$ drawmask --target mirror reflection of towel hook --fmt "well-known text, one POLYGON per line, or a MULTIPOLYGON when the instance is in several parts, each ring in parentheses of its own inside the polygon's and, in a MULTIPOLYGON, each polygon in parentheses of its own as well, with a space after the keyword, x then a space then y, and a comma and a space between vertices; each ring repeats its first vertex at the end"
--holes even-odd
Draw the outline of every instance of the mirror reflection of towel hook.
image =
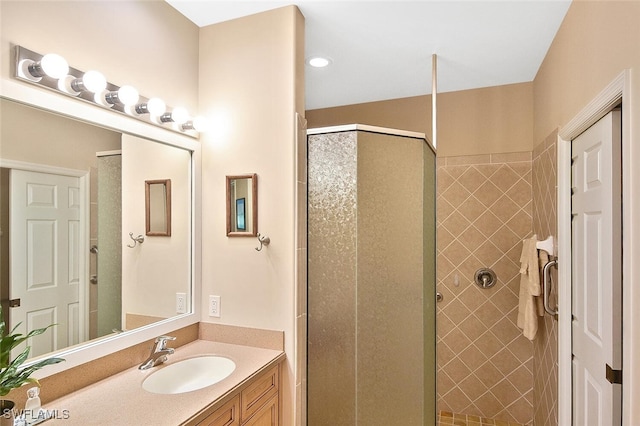
POLYGON ((270 241, 270 238, 267 236, 261 236, 260 232, 259 234, 258 232, 257 236, 260 246, 255 248, 256 251, 261 251, 263 247, 263 245, 269 245, 270 241))
POLYGON ((142 244, 144 241, 144 236, 142 235, 138 235, 137 237, 133 237, 133 233, 131 231, 129 234, 130 238, 134 241, 133 245, 126 244, 128 245, 126 246, 130 248, 135 248, 137 243, 142 244))

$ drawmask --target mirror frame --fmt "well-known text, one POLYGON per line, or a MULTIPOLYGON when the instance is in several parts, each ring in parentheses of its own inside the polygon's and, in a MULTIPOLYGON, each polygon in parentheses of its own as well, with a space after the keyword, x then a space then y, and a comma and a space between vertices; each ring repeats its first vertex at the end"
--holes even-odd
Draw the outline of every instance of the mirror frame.
POLYGON ((202 230, 201 197, 201 146, 197 138, 166 129, 93 105, 81 102, 74 98, 68 98, 59 94, 2 77, 0 81, 0 98, 20 103, 118 132, 137 136, 191 151, 192 182, 191 215, 193 237, 191 243, 192 256, 191 261, 192 280, 191 299, 192 312, 179 315, 128 331, 92 340, 29 360, 24 366, 28 366, 42 359, 53 355, 64 358, 65 362, 49 366, 34 373, 32 377, 39 379, 53 375, 127 348, 199 322, 201 313, 200 302, 201 298, 202 256, 201 252, 202 230))
POLYGON ((171 179, 160 179, 158 180, 145 180, 145 218, 146 236, 171 236, 171 179), (159 209, 161 207, 163 209, 166 222, 163 231, 152 231, 151 226, 151 212, 159 209), (164 185, 164 193, 165 197, 163 206, 155 206, 152 209, 151 186, 153 185, 164 185))
POLYGON ((256 237, 258 233, 258 190, 257 173, 251 174, 226 176, 226 233, 227 237, 256 237), (235 200, 232 200, 231 182, 239 179, 251 179, 252 181, 251 195, 252 199, 252 214, 250 219, 252 223, 251 231, 234 231, 232 225, 234 222, 235 218, 232 218, 232 206, 235 200))

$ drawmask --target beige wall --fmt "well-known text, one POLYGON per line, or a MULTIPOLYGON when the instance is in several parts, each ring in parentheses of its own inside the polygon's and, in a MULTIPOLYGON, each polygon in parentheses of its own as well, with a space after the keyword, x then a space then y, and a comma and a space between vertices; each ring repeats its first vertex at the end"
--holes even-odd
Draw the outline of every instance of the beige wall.
POLYGON ((85 71, 96 69, 102 72, 109 82, 118 85, 130 84, 137 88, 142 96, 148 97, 159 96, 170 106, 183 106, 190 111, 196 111, 198 98, 198 27, 163 1, 117 1, 117 8, 112 1, 4 1, 0 2, 1 43, 0 48, 0 77, 10 78, 12 66, 11 42, 42 54, 53 52, 64 56, 72 67, 85 71))
MULTIPOLYGON (((558 126, 565 124, 571 119, 610 82, 625 69, 639 70, 640 66, 640 51, 637 44, 640 39, 640 26, 638 22, 640 15, 640 1, 589 1, 575 0, 570 8, 542 64, 534 81, 534 145, 540 143, 558 126)), ((632 101, 640 102, 640 86, 635 84, 632 90, 632 101)), ((633 117, 635 126, 640 125, 640 118, 637 114, 633 117)))
POLYGON ((296 83, 303 79, 301 50, 304 45, 302 16, 295 7, 286 7, 267 12, 202 28, 200 40, 200 112, 220 124, 202 137, 203 159, 203 321, 284 331, 287 361, 284 373, 283 425, 293 424, 296 361, 295 336, 295 238, 295 113, 299 112, 304 99, 296 83), (257 238, 231 238, 226 236, 225 201, 225 175, 258 173, 258 200, 259 232, 270 237, 272 243, 260 252, 256 252, 257 238), (209 317, 206 309, 209 295, 221 295, 221 318, 209 317))
POLYGON ((97 166, 96 152, 120 149, 120 134, 112 131, 103 129, 77 121, 68 119, 3 99, 0 102, 0 156, 4 159, 41 164, 79 170, 88 171, 97 166), (71 151, 75 155, 68 155, 71 151))
MULTIPOLYGON (((522 83, 494 87, 438 94, 437 100, 438 122, 438 156, 452 156, 529 151, 533 148, 532 139, 533 120, 532 91, 533 87, 531 83, 522 83)), ((420 132, 431 136, 431 95, 307 111, 308 127, 313 128, 344 124, 358 123, 420 132)))
MULTIPOLYGON (((628 136, 631 149, 623 154, 623 166, 628 176, 623 182, 623 190, 631 194, 623 204, 627 225, 624 230, 624 239, 630 249, 627 253, 629 259, 640 259, 637 252, 640 241, 640 227, 632 225, 640 222, 640 198, 638 190, 640 183, 640 150, 636 149, 640 144, 640 115, 636 112, 640 101, 640 87, 635 78, 640 67, 640 51, 638 44, 640 29, 638 22, 640 15, 640 1, 590 1, 574 0, 534 81, 534 145, 541 143, 559 127, 565 125, 619 74, 625 69, 631 69, 632 81, 628 101, 622 106, 631 110, 629 126, 631 131, 628 136)), ((624 276, 632 282, 630 291, 625 291, 623 298, 625 322, 623 328, 633 338, 624 340, 625 377, 623 409, 626 424, 633 424, 632 419, 640 418, 640 406, 636 403, 640 398, 640 321, 640 293, 634 290, 640 274, 639 262, 626 262, 624 276)))

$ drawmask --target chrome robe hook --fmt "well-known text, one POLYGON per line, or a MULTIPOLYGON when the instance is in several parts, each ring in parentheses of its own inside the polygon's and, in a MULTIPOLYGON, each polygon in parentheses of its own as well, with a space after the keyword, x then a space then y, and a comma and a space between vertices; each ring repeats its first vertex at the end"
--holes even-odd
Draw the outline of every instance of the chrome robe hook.
POLYGON ((144 242, 144 236, 142 235, 138 235, 137 237, 133 237, 133 233, 131 231, 129 234, 130 238, 134 241, 133 245, 127 244, 127 247, 131 248, 135 248, 138 243, 141 244, 144 242))
POLYGON ((263 247, 263 245, 269 245, 270 241, 270 238, 267 236, 261 236, 260 232, 259 234, 258 232, 257 237, 260 244, 258 248, 257 246, 255 249, 257 251, 261 251, 263 247))

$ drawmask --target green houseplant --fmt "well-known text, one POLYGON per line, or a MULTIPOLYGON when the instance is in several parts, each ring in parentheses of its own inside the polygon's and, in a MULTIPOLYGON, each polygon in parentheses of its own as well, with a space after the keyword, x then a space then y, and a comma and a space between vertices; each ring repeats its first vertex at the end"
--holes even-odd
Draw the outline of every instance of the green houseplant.
MULTIPOLYGON (((31 347, 27 346, 20 354, 11 360, 11 351, 16 347, 31 337, 43 334, 46 330, 55 324, 42 328, 33 330, 25 335, 15 332, 21 323, 17 324, 11 331, 7 333, 5 323, 0 308, 0 397, 7 395, 13 388, 18 388, 27 383, 35 384, 39 386, 38 380, 30 377, 32 373, 48 365, 56 364, 65 360, 61 358, 53 357, 22 366, 29 357, 31 347)), ((6 411, 13 408, 13 401, 0 400, 1 415, 6 416, 6 411)))

